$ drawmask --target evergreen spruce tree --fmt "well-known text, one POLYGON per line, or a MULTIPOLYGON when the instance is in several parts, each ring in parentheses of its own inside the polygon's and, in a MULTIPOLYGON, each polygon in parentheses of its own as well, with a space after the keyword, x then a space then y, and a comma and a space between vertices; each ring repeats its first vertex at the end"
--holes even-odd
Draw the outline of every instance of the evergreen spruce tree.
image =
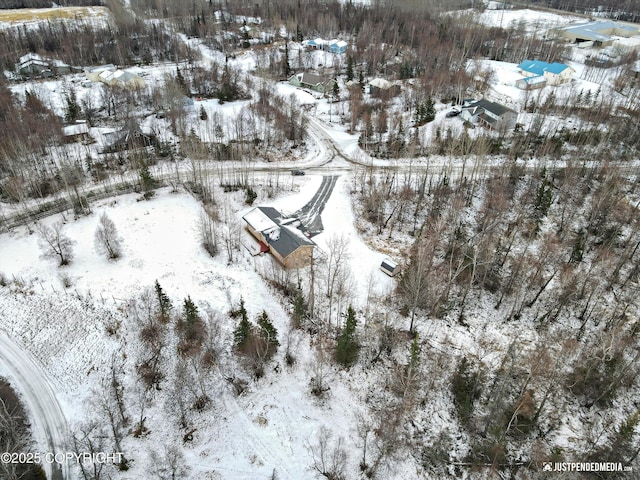
POLYGON ((199 116, 200 120, 205 121, 208 119, 208 115, 203 105, 201 105, 200 108, 199 116))
POLYGON ((192 327, 200 320, 197 306, 194 304, 189 295, 184 301, 184 319, 188 326, 188 327, 192 327))
POLYGON ((234 342, 237 348, 241 348, 244 346, 251 335, 251 325, 248 320, 248 316, 244 305, 244 301, 241 297, 240 303, 240 307, 237 312, 240 316, 240 321, 238 325, 234 331, 234 342))
POLYGON ((352 365, 356 362, 360 348, 356 338, 356 332, 355 332, 357 321, 355 311, 350 305, 347 311, 347 316, 344 327, 338 338, 335 355, 336 361, 342 365, 347 367, 352 365))
POLYGON ((243 23, 242 34, 243 42, 243 48, 249 48, 250 46, 249 28, 247 26, 246 20, 244 20, 243 23))
POLYGON ((77 100, 75 90, 70 89, 65 96, 66 102, 65 123, 74 123, 80 116, 81 112, 81 108, 77 100))
POLYGON ((454 403, 457 412, 463 426, 467 426, 472 416, 474 403, 479 397, 481 393, 479 386, 478 375, 472 371, 472 367, 465 356, 459 363, 456 371, 452 379, 451 386, 454 403))
POLYGON ((157 280, 155 282, 155 289, 156 297, 158 301, 159 311, 159 316, 162 321, 168 321, 170 312, 172 310, 173 306, 170 299, 164 292, 161 286, 157 280))
POLYGON ((288 79, 291 73, 289 54, 288 41, 285 44, 285 48, 284 57, 282 65, 282 72, 285 79, 288 79))
POLYGON ((189 91, 185 79, 182 74, 179 68, 180 67, 176 67, 176 80, 179 86, 182 93, 187 94, 189 91))
POLYGON ((428 123, 433 121, 435 118, 435 110, 434 103, 431 97, 428 97, 428 98, 425 105, 424 118, 424 123, 428 123))
POLYGON ((257 323, 260 328, 260 335, 263 339, 269 343, 269 346, 274 348, 274 352, 279 345, 277 329, 273 325, 265 310, 258 316, 257 323))
POLYGON ((346 80, 347 82, 352 81, 354 77, 353 64, 353 57, 350 55, 348 55, 347 59, 346 76, 346 80))
POLYGON ((257 193, 253 190, 251 186, 248 186, 245 191, 245 203, 248 205, 252 205, 255 200, 257 197, 257 193))
POLYGON ((536 221, 536 230, 538 232, 541 221, 546 215, 552 203, 553 194, 552 187, 552 183, 547 179, 545 170, 543 169, 541 182, 536 193, 536 198, 534 206, 534 217, 536 221))
POLYGON ((140 180, 145 199, 149 199, 153 195, 153 191, 156 187, 156 181, 152 176, 146 162, 142 161, 140 163, 139 172, 140 180))
POLYGON ((298 287, 294 299, 294 306, 292 318, 294 328, 300 328, 303 324, 307 314, 307 307, 301 288, 298 287))

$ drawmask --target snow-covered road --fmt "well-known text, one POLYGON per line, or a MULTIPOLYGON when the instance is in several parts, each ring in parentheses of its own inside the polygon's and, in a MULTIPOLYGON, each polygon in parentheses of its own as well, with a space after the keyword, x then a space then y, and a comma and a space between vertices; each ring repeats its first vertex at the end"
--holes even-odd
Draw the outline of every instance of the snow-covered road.
MULTIPOLYGON (((4 333, 0 331, 0 368, 8 375, 8 379, 12 386, 22 397, 30 414, 33 435, 38 446, 36 451, 43 455, 50 452, 56 454, 64 454, 70 451, 68 447, 68 429, 66 419, 42 367, 25 351, 17 345, 4 333)), ((49 479, 54 480, 72 480, 70 464, 47 463, 43 465, 49 479)))

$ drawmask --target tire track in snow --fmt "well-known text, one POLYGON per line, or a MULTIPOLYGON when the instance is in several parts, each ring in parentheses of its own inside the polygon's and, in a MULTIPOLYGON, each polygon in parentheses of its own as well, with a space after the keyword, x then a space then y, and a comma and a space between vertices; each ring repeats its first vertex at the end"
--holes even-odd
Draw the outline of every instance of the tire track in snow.
POLYGON ((322 221, 320 216, 336 184, 338 176, 324 176, 321 184, 318 190, 307 204, 293 214, 298 217, 307 230, 313 235, 323 231, 322 221))
MULTIPOLYGON (((41 368, 31 356, 12 341, 4 332, 0 332, 0 362, 9 374, 9 382, 20 393, 26 404, 27 410, 30 414, 30 420, 33 427, 32 432, 38 446, 47 449, 39 453, 65 453, 70 451, 67 447, 68 429, 66 419, 52 389, 41 368)), ((45 463, 43 466, 50 480, 73 480, 69 464, 45 463)))

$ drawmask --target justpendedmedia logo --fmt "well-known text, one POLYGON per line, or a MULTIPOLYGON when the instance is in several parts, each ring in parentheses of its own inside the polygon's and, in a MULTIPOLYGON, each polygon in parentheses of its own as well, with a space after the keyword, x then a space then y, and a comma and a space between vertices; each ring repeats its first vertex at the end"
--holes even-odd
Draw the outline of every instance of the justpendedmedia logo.
POLYGON ((547 472, 632 472, 632 466, 624 465, 620 462, 543 462, 542 467, 542 471, 547 472))

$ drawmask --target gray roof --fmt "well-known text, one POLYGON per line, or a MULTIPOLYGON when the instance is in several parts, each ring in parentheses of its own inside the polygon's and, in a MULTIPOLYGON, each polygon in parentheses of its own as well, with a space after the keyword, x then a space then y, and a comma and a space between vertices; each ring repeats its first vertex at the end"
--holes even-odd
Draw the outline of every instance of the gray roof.
POLYGON ((329 77, 325 77, 318 75, 310 73, 303 73, 300 78, 300 81, 305 84, 312 85, 319 85, 319 84, 323 85, 330 81, 329 77))
POLYGON ((284 219, 279 211, 272 207, 256 207, 271 219, 275 223, 279 226, 279 235, 276 236, 264 235, 268 244, 284 257, 286 257, 304 245, 316 245, 313 241, 306 237, 296 228, 283 223, 284 219))
POLYGON ((591 22, 564 27, 560 29, 571 33, 581 38, 597 41, 605 41, 610 39, 612 35, 633 35, 638 32, 638 28, 612 21, 594 21, 591 22))
POLYGON ((480 100, 469 105, 469 107, 464 108, 478 109, 478 108, 492 113, 497 116, 501 116, 508 112, 515 113, 515 111, 505 106, 488 100, 484 98, 480 100))

